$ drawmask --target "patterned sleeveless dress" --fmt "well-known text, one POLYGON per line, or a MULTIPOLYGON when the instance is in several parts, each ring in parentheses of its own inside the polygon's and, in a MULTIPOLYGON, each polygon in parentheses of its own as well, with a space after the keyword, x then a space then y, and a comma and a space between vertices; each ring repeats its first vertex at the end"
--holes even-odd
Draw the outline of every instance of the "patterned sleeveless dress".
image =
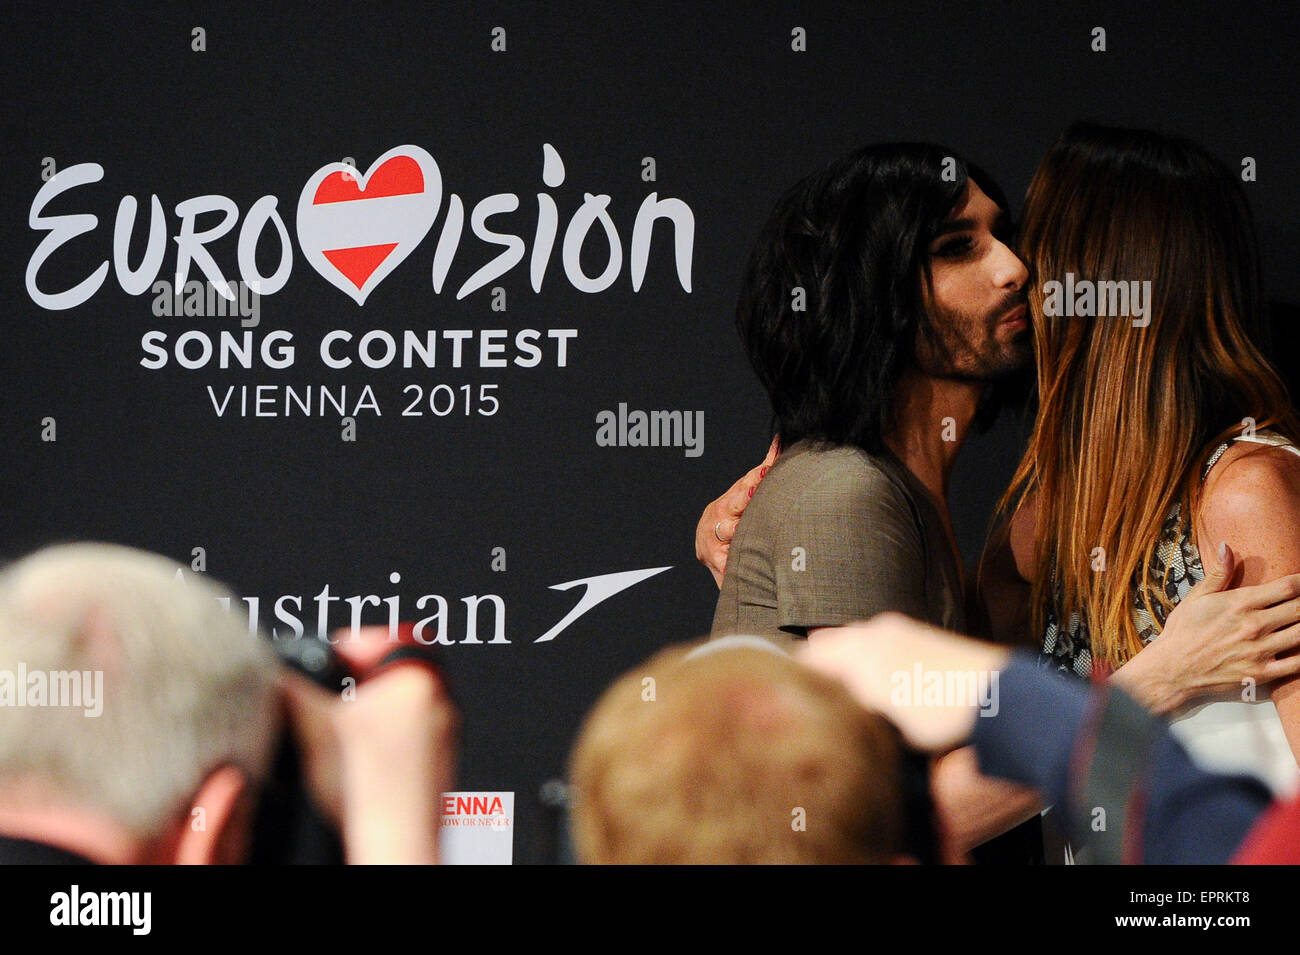
MULTIPOLYGON (((1300 773, 1266 686, 1258 688, 1255 700, 1243 700, 1239 691, 1203 701, 1173 715, 1170 722, 1172 732, 1202 767, 1219 772, 1250 773, 1262 779, 1281 798, 1300 790, 1300 773)), ((1164 592, 1174 606, 1206 575, 1198 550, 1191 537, 1190 521, 1176 504, 1162 525, 1159 542, 1146 573, 1150 588, 1159 589, 1164 580, 1164 592)), ((1061 627, 1055 606, 1049 606, 1041 656, 1042 665, 1086 679, 1091 675, 1093 663, 1087 626, 1077 613, 1071 613, 1065 627, 1061 627)), ((1151 617, 1134 586, 1131 592, 1133 618, 1143 645, 1154 639, 1163 628, 1167 614, 1158 602, 1151 617)), ((1251 437, 1239 436, 1233 440, 1273 445, 1300 454, 1300 449, 1282 436, 1262 430, 1251 437)), ((1202 481, 1229 446, 1225 441, 1209 459, 1203 471, 1202 481)))

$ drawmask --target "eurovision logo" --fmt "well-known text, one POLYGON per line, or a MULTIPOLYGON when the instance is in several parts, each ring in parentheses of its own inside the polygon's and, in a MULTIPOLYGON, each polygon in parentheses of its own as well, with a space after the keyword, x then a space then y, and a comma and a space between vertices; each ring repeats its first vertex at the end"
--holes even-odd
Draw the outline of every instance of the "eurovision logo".
MULTIPOLYGON (((558 247, 560 271, 574 288, 587 294, 605 291, 623 274, 625 241, 632 289, 641 291, 654 238, 670 243, 678 283, 690 293, 695 224, 693 211, 685 201, 651 192, 638 205, 629 235, 615 221, 611 194, 585 192, 562 230, 559 202, 547 191, 536 192, 536 221, 530 243, 508 226, 521 207, 519 195, 508 191, 481 198, 469 211, 459 194, 444 195, 442 173, 432 154, 410 143, 386 151, 363 173, 340 161, 317 168, 300 191, 295 226, 298 245, 314 271, 360 306, 424 241, 442 213, 430 276, 437 295, 454 267, 466 259, 460 252, 465 229, 497 253, 485 262, 471 257, 475 269, 455 292, 458 300, 502 278, 527 258, 529 283, 539 293, 558 247), (603 263, 595 275, 584 269, 582 252, 589 246, 587 265, 603 263)), ((237 228, 237 279, 263 297, 284 289, 293 271, 294 248, 275 195, 262 195, 244 214, 230 197, 207 192, 176 203, 172 223, 158 194, 150 195, 148 233, 138 264, 131 260, 132 239, 137 227, 137 199, 129 194, 120 199, 111 238, 111 268, 122 291, 134 297, 156 289, 166 256, 174 248, 174 268, 168 280, 177 294, 186 289, 192 269, 228 301, 236 297, 231 266, 217 262, 217 244, 237 228), (269 275, 260 273, 256 253, 262 241, 280 257, 269 275)), ((85 303, 102 288, 111 269, 107 257, 88 274, 61 273, 50 259, 67 245, 55 263, 85 260, 85 244, 103 240, 97 215, 86 212, 50 214, 49 207, 75 208, 83 190, 105 179, 105 168, 85 161, 60 170, 38 189, 27 215, 30 229, 44 234, 29 258, 25 276, 27 293, 37 305, 49 310, 65 310, 85 303)), ((543 143, 543 185, 553 190, 565 182, 565 166, 556 148, 543 143)))

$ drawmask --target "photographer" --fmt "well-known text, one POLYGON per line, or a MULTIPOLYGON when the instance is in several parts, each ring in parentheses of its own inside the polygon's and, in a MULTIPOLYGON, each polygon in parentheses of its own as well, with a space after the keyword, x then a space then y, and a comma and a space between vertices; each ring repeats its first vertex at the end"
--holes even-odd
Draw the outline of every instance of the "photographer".
MULTIPOLYGON (((276 744, 287 729, 298 745, 312 801, 339 828, 348 862, 434 862, 437 857, 438 794, 451 786, 456 720, 439 678, 423 666, 395 666, 356 687, 355 699, 342 699, 279 667, 266 643, 250 634, 218 601, 230 593, 199 576, 183 580, 173 561, 137 550, 105 544, 72 544, 46 548, 0 571, 0 863, 231 864, 248 859, 253 822, 276 744)), ((348 651, 364 654, 364 642, 348 651)))

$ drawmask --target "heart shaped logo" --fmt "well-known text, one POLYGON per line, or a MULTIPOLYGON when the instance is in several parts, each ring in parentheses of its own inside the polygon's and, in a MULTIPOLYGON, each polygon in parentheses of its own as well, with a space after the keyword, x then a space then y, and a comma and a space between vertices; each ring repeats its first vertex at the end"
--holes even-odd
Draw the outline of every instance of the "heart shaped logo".
POLYGON ((441 206, 442 182, 438 164, 428 152, 414 145, 403 145, 385 152, 362 176, 350 165, 335 162, 320 168, 308 179, 299 197, 296 223, 298 242, 307 260, 320 275, 362 305, 370 293, 415 249, 428 233, 441 206))

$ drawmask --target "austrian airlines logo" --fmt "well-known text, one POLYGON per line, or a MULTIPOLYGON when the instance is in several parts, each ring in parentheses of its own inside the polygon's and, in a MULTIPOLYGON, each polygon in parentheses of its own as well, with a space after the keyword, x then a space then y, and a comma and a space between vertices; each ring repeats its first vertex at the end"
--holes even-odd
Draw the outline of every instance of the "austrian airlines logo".
POLYGON ((401 145, 385 153, 361 176, 348 164, 332 163, 320 168, 309 178, 299 197, 296 222, 298 241, 309 263, 328 281, 362 305, 370 293, 417 247, 431 229, 442 201, 442 179, 436 162, 428 152, 414 145, 401 145))

